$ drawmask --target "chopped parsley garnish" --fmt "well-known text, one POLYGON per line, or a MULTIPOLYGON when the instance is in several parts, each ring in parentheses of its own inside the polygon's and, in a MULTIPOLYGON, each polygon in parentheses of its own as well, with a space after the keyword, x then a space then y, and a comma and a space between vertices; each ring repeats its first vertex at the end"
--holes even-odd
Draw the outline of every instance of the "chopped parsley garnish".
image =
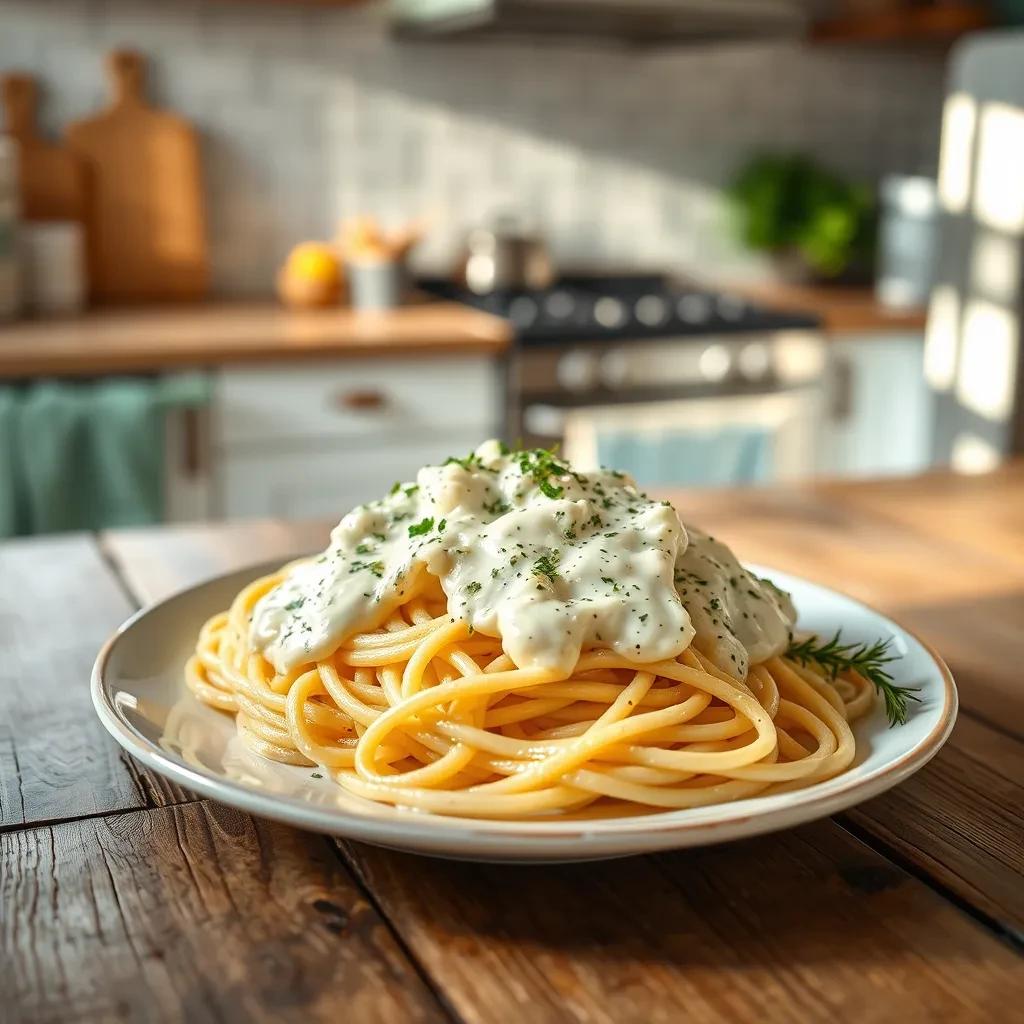
POLYGON ((433 517, 424 517, 421 521, 408 527, 408 535, 411 537, 423 536, 430 532, 434 526, 434 521, 433 517))
POLYGON ((531 575, 546 580, 549 587, 561 576, 558 570, 561 557, 560 552, 553 550, 537 558, 531 569, 531 575))
POLYGON ((445 518, 442 518, 437 525, 437 529, 438 533, 443 533, 446 527, 447 523, 445 518))
POLYGON ((456 464, 468 471, 473 471, 474 469, 485 470, 489 470, 489 467, 485 466, 482 460, 473 452, 463 458, 449 456, 442 465, 456 464))
POLYGON ((483 504, 482 507, 487 514, 498 517, 510 511, 511 507, 503 498, 497 498, 492 502, 483 504))
POLYGON ((559 460, 553 450, 541 449, 534 449, 515 453, 522 475, 531 477, 541 492, 548 498, 555 499, 562 497, 565 489, 551 478, 572 475, 579 481, 579 476, 571 470, 569 466, 559 460))
POLYGON ((284 611, 296 611, 300 609, 305 602, 305 597, 300 597, 291 601, 284 606, 284 611))
POLYGON ((367 562, 365 561, 352 561, 349 571, 352 574, 363 571, 368 571, 378 578, 382 578, 385 566, 382 561, 367 562))
POLYGON ((481 583, 477 581, 473 581, 466 585, 464 589, 467 594, 474 595, 480 591, 482 587, 481 583))
POLYGON ((369 544, 362 543, 357 546, 355 550, 357 554, 365 555, 372 553, 373 549, 369 544))

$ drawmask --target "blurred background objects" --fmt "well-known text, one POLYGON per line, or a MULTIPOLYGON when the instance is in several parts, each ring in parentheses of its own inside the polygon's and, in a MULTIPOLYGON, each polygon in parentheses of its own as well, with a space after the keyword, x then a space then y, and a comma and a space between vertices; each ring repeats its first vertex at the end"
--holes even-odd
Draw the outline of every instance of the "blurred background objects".
POLYGON ((642 484, 732 485, 831 476, 910 474, 937 464, 977 472, 1024 448, 1024 366, 1019 358, 1024 273, 1024 4, 932 0, 191 0, 171 5, 149 0, 7 0, 0 9, 3 132, 0 136, 0 535, 176 519, 260 515, 335 515, 430 462, 498 433, 511 443, 560 445, 571 459, 628 468, 642 484))

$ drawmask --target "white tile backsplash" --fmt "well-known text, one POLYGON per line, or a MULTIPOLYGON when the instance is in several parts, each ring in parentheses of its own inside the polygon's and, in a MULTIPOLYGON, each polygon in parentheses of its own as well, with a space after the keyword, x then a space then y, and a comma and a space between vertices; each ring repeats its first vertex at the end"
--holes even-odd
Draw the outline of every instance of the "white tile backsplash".
POLYGON ((548 234, 555 256, 564 263, 668 265, 715 277, 756 273, 762 264, 740 250, 728 234, 720 189, 750 152, 764 148, 801 147, 847 173, 870 181, 889 171, 934 171, 944 70, 939 55, 814 48, 788 42, 671 49, 650 54, 544 45, 396 43, 387 36, 382 5, 335 9, 217 0, 5 0, 0 8, 0 70, 29 69, 44 79, 43 125, 51 132, 100 106, 106 93, 101 57, 116 45, 134 45, 151 55, 151 94, 191 119, 201 131, 214 281, 222 292, 265 292, 289 245, 305 237, 329 237, 339 217, 367 211, 392 221, 429 213, 435 225, 416 255, 419 264, 442 270, 451 262, 465 228, 500 208, 516 208, 548 234))

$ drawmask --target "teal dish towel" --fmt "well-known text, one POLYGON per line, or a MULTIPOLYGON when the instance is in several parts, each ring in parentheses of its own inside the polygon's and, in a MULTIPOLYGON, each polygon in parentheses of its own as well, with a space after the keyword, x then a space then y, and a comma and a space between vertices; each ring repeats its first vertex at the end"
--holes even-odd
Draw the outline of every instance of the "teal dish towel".
POLYGON ((166 413, 175 408, 203 406, 210 400, 210 383, 204 374, 188 374, 159 378, 112 378, 89 381, 48 380, 0 389, 0 482, 8 494, 0 502, 0 536, 159 523, 163 516, 164 424, 166 413))
POLYGON ((601 465, 620 467, 629 472, 644 486, 722 486, 762 483, 770 479, 772 471, 772 435, 766 428, 724 427, 716 430, 700 431, 673 430, 636 434, 626 432, 600 431, 597 438, 597 454, 601 465))

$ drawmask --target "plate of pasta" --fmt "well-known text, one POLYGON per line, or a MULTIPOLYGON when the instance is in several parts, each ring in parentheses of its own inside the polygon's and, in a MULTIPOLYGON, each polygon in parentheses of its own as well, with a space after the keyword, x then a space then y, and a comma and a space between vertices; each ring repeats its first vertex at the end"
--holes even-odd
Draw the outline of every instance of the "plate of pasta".
POLYGON ((104 725, 125 749, 154 770, 207 797, 307 829, 437 856, 516 861, 586 860, 713 843, 780 829, 840 811, 899 783, 936 753, 952 729, 958 699, 948 668, 921 639, 848 596, 782 572, 741 564, 726 543, 688 521, 668 502, 647 496, 627 475, 613 470, 578 472, 550 450, 512 451, 492 440, 464 457, 451 457, 343 516, 325 549, 285 565, 260 565, 201 583, 133 616, 102 648, 93 673, 92 700, 104 725))

